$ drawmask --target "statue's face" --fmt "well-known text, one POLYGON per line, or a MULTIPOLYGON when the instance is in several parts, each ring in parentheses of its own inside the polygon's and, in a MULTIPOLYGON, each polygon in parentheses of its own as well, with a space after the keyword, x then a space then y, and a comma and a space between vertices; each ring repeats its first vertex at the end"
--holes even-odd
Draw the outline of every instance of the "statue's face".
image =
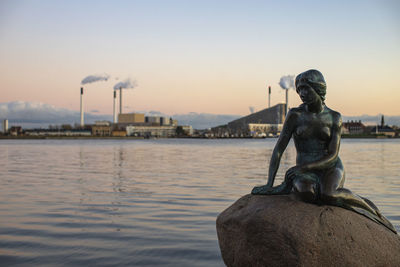
POLYGON ((308 85, 304 84, 301 84, 297 89, 297 91, 303 103, 307 104, 311 104, 316 102, 316 101, 320 100, 320 97, 313 88, 308 85))

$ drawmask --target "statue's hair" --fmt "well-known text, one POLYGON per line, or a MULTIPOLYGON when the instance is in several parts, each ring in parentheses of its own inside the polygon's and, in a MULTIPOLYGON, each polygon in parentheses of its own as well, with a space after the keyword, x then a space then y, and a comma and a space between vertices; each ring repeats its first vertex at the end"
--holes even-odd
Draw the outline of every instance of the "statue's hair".
POLYGON ((322 73, 317 70, 313 69, 311 69, 300 74, 296 76, 295 83, 296 91, 298 94, 298 89, 300 86, 305 84, 309 86, 314 89, 317 94, 321 97, 322 101, 326 100, 325 99, 326 91, 326 83, 322 73))

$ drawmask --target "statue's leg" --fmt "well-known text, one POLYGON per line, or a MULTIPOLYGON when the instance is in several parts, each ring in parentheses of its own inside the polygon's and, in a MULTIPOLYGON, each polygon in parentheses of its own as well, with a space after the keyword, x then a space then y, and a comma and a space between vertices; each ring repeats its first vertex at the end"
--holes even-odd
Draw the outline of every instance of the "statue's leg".
POLYGON ((318 196, 318 189, 317 180, 315 176, 316 175, 304 173, 306 174, 296 176, 293 181, 293 193, 302 200, 306 202, 313 203, 317 202, 318 196))
POLYGON ((322 202, 330 205, 339 206, 344 208, 351 209, 355 207, 363 209, 377 216, 379 216, 373 207, 372 207, 358 195, 354 194, 349 190, 345 188, 341 187, 343 185, 342 181, 344 178, 344 172, 340 165, 332 168, 326 172, 324 176, 320 180, 320 197, 322 202))
POLYGON ((367 217, 377 222, 382 224, 392 231, 396 232, 392 224, 382 215, 378 209, 370 200, 361 197, 347 189, 342 187, 342 181, 344 173, 343 169, 340 165, 329 170, 326 173, 320 180, 320 198, 323 203, 330 205, 337 206, 354 211, 367 217))

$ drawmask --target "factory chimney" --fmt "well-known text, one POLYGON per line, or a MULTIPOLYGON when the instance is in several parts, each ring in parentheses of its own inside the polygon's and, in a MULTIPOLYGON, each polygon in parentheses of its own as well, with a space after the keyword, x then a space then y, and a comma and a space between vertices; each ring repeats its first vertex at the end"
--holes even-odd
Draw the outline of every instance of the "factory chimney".
POLYGON ((268 108, 272 107, 271 106, 271 86, 268 86, 268 108))
POLYGON ((116 90, 114 90, 113 93, 113 123, 117 123, 116 108, 116 90))
POLYGON ((120 92, 120 114, 122 114, 122 87, 119 88, 120 92))
POLYGON ((83 103, 83 87, 81 87, 80 100, 80 123, 81 127, 84 127, 84 118, 83 103))
POLYGON ((286 105, 285 110, 285 117, 287 115, 288 111, 288 94, 289 88, 285 90, 286 92, 286 104, 285 107, 286 105))

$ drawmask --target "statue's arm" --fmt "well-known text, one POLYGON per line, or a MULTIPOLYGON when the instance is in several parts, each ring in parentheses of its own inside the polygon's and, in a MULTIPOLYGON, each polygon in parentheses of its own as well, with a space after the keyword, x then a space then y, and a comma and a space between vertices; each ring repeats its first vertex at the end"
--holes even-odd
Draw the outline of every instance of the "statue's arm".
POLYGON ((295 129, 296 113, 291 109, 288 113, 285 120, 282 131, 276 144, 271 157, 269 166, 268 179, 267 186, 272 187, 275 179, 276 174, 278 170, 281 158, 292 136, 294 129, 295 129))
POLYGON ((331 131, 331 139, 328 145, 328 152, 326 156, 317 161, 309 163, 301 167, 302 170, 305 171, 316 169, 325 169, 330 167, 336 160, 338 156, 339 152, 340 143, 341 137, 341 133, 342 121, 341 116, 340 114, 335 112, 334 116, 333 117, 333 123, 331 131))

